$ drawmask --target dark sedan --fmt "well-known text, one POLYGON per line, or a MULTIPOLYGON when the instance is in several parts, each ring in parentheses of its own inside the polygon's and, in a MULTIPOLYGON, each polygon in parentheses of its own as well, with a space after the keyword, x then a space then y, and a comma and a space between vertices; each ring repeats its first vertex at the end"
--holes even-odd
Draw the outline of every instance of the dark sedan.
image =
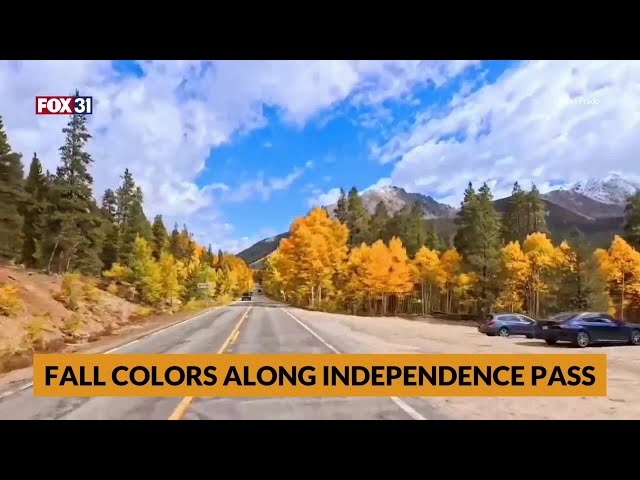
POLYGON ((548 345, 553 345, 559 342, 568 342, 576 346, 583 348, 593 345, 602 344, 621 344, 640 345, 640 325, 634 324, 619 320, 608 314, 597 312, 582 312, 580 313, 567 313, 558 315, 542 321, 537 321, 536 332, 536 337, 544 340, 548 345))
POLYGON ((502 337, 507 337, 517 335, 525 336, 528 338, 534 338, 535 334, 535 321, 527 316, 521 314, 507 313, 505 314, 494 314, 488 315, 484 323, 478 325, 478 331, 489 336, 494 336, 498 335, 502 337))

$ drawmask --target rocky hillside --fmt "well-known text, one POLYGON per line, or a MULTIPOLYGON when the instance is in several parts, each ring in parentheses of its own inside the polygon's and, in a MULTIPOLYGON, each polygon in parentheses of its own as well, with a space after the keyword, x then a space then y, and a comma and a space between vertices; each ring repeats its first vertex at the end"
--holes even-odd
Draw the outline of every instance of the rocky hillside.
POLYGON ((624 205, 627 197, 640 191, 640 181, 625 178, 618 174, 612 174, 602 179, 590 178, 585 181, 576 183, 568 187, 567 190, 581 194, 601 203, 616 205, 624 205))
MULTIPOLYGON (((362 192, 361 196, 365 209, 371 213, 373 213, 378 203, 383 202, 389 214, 392 215, 407 205, 413 205, 416 201, 421 204, 425 219, 454 217, 456 209, 448 205, 438 202, 431 197, 418 193, 412 193, 408 192, 402 188, 394 186, 384 186, 377 189, 373 189, 362 192)), ((336 204, 334 203, 325 207, 333 218, 336 204)))
POLYGON ((51 276, 7 265, 0 265, 0 373, 28 365, 34 351, 56 352, 64 351, 67 345, 91 342, 105 335, 112 335, 123 326, 149 315, 149 310, 96 287, 94 279, 78 276, 51 276))
MULTIPOLYGON (((611 175, 602 180, 590 179, 541 195, 547 207, 547 224, 555 241, 564 238, 572 228, 579 228, 593 244, 599 246, 608 244, 613 236, 621 231, 624 221, 624 206, 628 196, 640 190, 640 184, 623 178, 618 175, 611 175)), ((440 203, 429 196, 408 192, 402 188, 393 186, 386 186, 366 191, 361 194, 365 208, 372 214, 378 202, 382 201, 391 215, 404 206, 419 201, 422 206, 425 219, 434 225, 444 240, 451 240, 455 231, 454 217, 457 209, 449 205, 440 203)), ((255 268, 260 268, 264 259, 277 248, 281 238, 287 237, 287 231, 274 237, 262 240, 237 255, 255 268)), ((503 212, 510 197, 494 201, 498 212, 503 212)), ((336 204, 325 206, 332 217, 336 204)))

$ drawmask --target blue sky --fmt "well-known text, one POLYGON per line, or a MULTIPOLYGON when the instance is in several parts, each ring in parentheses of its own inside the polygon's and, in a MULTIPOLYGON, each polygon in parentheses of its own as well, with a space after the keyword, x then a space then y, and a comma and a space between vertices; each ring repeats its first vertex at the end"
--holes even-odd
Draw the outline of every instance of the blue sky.
POLYGON ((94 159, 95 194, 98 199, 105 188, 115 188, 125 167, 130 169, 145 193, 147 215, 163 214, 168 227, 186 222, 201 243, 236 252, 261 239, 286 230, 294 217, 305 214, 313 205, 334 201, 339 187, 364 189, 374 185, 393 184, 453 205, 457 204, 468 181, 490 183, 497 197, 507 195, 516 180, 525 185, 535 183, 543 191, 590 177, 601 177, 614 170, 633 176, 638 170, 635 154, 640 146, 640 116, 635 98, 640 96, 640 66, 639 62, 483 61, 46 61, 0 62, 0 95, 8 102, 1 113, 14 148, 27 153, 37 151, 46 168, 55 169, 64 119, 33 117, 33 95, 65 94, 76 88, 95 99, 90 126, 95 135, 89 147, 94 159))

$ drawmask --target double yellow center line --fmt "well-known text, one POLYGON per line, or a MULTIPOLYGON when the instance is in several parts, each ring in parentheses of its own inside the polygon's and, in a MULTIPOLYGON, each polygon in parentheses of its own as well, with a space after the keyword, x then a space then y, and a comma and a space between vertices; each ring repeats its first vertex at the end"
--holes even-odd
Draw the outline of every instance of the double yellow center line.
MULTIPOLYGON (((248 315, 253 306, 250 306, 245 312, 241 318, 218 351, 215 353, 219 354, 223 354, 230 345, 234 343, 239 335, 239 331, 242 324, 248 315)), ((186 413, 194 398, 195 397, 184 397, 168 419, 169 420, 181 420, 186 413)))

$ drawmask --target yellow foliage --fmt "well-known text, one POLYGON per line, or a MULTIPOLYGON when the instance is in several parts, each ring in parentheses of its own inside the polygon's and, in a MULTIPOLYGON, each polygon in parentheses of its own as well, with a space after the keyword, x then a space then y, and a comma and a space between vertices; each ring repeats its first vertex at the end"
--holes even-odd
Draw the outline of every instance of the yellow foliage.
POLYGON ((125 266, 115 262, 109 270, 103 272, 103 277, 116 281, 121 281, 127 276, 129 269, 125 266))
POLYGON ((138 237, 135 241, 128 273, 127 280, 136 287, 143 302, 153 304, 159 301, 162 297, 162 274, 159 266, 152 254, 152 248, 144 238, 138 237))
POLYGON ((9 284, 4 285, 0 286, 0 314, 7 316, 13 316, 19 314, 24 304, 18 295, 19 288, 15 285, 9 284))
POLYGON ((29 350, 35 350, 42 349, 46 346, 45 333, 49 330, 48 317, 44 316, 35 316, 27 325, 23 341, 23 347, 29 350))
POLYGON ((336 293, 334 280, 343 274, 347 255, 347 248, 348 230, 344 225, 337 221, 330 219, 326 211, 321 208, 314 208, 305 218, 297 218, 291 225, 289 237, 281 240, 279 247, 279 259, 280 275, 282 279, 282 288, 286 296, 290 296, 298 302, 312 305, 317 301, 322 301, 323 297, 330 297, 336 293))
POLYGON ((65 319, 61 331, 66 335, 73 337, 77 336, 79 330, 83 324, 84 320, 82 316, 76 313, 72 313, 69 317, 65 319))
POLYGON ((172 305, 174 299, 179 297, 183 293, 184 289, 183 283, 186 273, 186 269, 183 263, 177 260, 169 253, 163 252, 160 257, 159 263, 160 281, 160 288, 162 297, 172 305))
POLYGON ((108 293, 112 294, 113 295, 117 295, 119 291, 118 287, 114 282, 110 283, 106 289, 108 293))
POLYGON ((516 312, 522 312, 524 305, 524 295, 529 277, 529 264, 527 259, 518 242, 514 241, 504 246, 501 251, 501 270, 502 288, 495 305, 498 309, 516 312))
POLYGON ((602 274, 606 279, 611 289, 616 291, 620 299, 619 302, 618 311, 623 318, 628 303, 633 303, 633 307, 637 309, 640 308, 640 253, 619 236, 615 236, 613 241, 608 250, 597 249, 594 253, 599 262, 599 267, 602 274))
POLYGON ((413 287, 411 272, 409 266, 406 250, 399 238, 395 237, 390 240, 388 248, 388 253, 390 260, 388 287, 387 293, 400 295, 405 294, 411 291, 413 287))
POLYGON ((63 277, 60 289, 54 296, 54 298, 62 303, 71 310, 77 310, 85 299, 85 286, 79 274, 75 273, 66 273, 63 277))
POLYGON ((446 281, 446 277, 441 260, 440 259, 437 252, 426 247, 422 246, 415 255, 412 263, 416 282, 423 282, 441 289, 446 281))

